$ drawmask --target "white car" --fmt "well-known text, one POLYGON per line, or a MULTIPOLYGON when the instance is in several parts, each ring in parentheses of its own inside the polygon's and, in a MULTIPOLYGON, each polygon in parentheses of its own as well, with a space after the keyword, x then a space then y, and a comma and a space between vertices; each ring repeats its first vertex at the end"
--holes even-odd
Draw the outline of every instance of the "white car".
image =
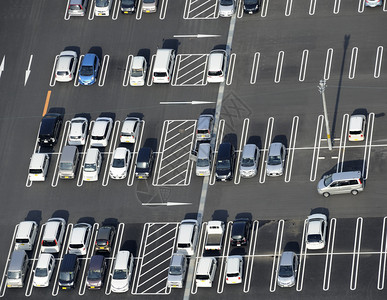
POLYGON ((110 11, 113 1, 114 0, 96 0, 95 5, 94 12, 95 16, 108 16, 110 15, 110 11))
POLYGON ((235 13, 236 9, 236 0, 219 0, 219 16, 224 17, 230 17, 235 13))
POLYGON ((82 255, 86 255, 91 235, 92 227, 90 224, 84 223, 79 223, 75 225, 74 226, 70 235, 70 240, 68 248, 68 253, 71 254, 82 255))
POLYGON ((86 118, 82 117, 76 117, 71 120, 70 131, 68 138, 68 144, 76 146, 81 145, 85 145, 86 140, 88 131, 88 121, 86 118))
POLYGON ((55 80, 59 82, 68 82, 73 80, 75 71, 76 71, 78 59, 77 53, 74 51, 62 51, 60 54, 56 64, 55 76, 55 80))
POLYGON ((208 59, 207 78, 207 82, 210 83, 219 83, 224 82, 226 76, 227 58, 227 54, 225 50, 219 49, 215 49, 210 52, 208 59))
POLYGON ((120 147, 116 148, 113 154, 112 162, 111 162, 109 174, 112 179, 122 179, 126 178, 130 161, 131 159, 131 154, 130 150, 124 147, 120 147))
POLYGON ((306 248, 312 250, 316 250, 325 248, 326 240, 327 218, 325 214, 315 214, 309 215, 306 221, 306 248))
POLYGON ((108 117, 98 117, 95 122, 92 130, 90 142, 90 146, 93 147, 106 147, 108 143, 111 133, 113 125, 113 121, 112 118, 108 117))
POLYGON ((350 118, 349 123, 348 141, 363 141, 365 137, 365 135, 366 117, 363 115, 352 115, 350 118))
POLYGON ((99 150, 100 149, 93 148, 89 148, 86 153, 86 155, 83 167, 83 180, 86 181, 97 181, 100 171, 102 163, 102 156, 99 150))
POLYGON ((382 6, 383 2, 383 0, 365 0, 365 6, 367 7, 371 7, 382 6))
POLYGON ((120 136, 120 142, 123 143, 135 143, 139 133, 140 125, 141 120, 139 118, 135 117, 127 117, 123 123, 123 124, 120 136))
POLYGON ((227 258, 226 280, 226 284, 237 284, 242 283, 243 265, 243 257, 238 255, 232 255, 227 258))
POLYGON ((141 56, 134 56, 130 72, 130 85, 133 86, 144 86, 147 72, 147 63, 145 57, 141 56))
POLYGON ((34 271, 33 284, 33 286, 38 287, 45 287, 49 286, 49 284, 55 265, 55 259, 53 255, 48 253, 42 253, 39 257, 36 267, 34 271))

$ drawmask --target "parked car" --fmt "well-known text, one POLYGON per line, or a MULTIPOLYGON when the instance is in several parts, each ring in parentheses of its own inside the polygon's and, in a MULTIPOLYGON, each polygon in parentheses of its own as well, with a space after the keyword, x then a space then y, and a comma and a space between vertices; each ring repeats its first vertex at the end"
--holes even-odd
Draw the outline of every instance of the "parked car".
POLYGON ((101 251, 110 253, 112 249, 114 239, 116 231, 114 227, 112 226, 102 226, 98 231, 96 238, 95 245, 95 251, 97 252, 101 252, 101 251))
POLYGON ((45 181, 49 166, 50 160, 49 155, 46 153, 34 153, 31 158, 29 168, 28 177, 31 182, 36 181, 45 181))
POLYGON ((133 0, 121 0, 121 12, 124 14, 132 14, 136 12, 136 5, 137 1, 133 0))
POLYGON ((243 279, 243 257, 239 255, 232 255, 227 258, 226 279, 226 284, 237 284, 242 283, 243 279))
POLYGON ((78 56, 76 52, 68 50, 69 51, 62 51, 60 54, 58 59, 56 63, 55 78, 56 81, 61 82, 68 82, 73 80, 77 68, 78 56))
POLYGON ((101 168, 102 162, 102 157, 101 153, 99 149, 93 148, 89 148, 86 153, 86 155, 83 168, 83 172, 82 176, 84 181, 97 181, 98 179, 101 168))
POLYGON ((210 176, 211 172, 212 164, 212 149, 210 143, 200 143, 197 155, 196 168, 196 175, 199 176, 210 176))
POLYGON ((187 264, 187 259, 185 255, 183 254, 175 253, 172 257, 170 262, 169 271, 168 269, 167 287, 172 288, 182 288, 184 284, 186 274, 187 264))
POLYGON ((367 7, 371 7, 382 6, 383 2, 383 0, 365 0, 365 6, 367 7))
POLYGON ((220 144, 218 151, 217 159, 216 164, 216 180, 221 181, 223 181, 232 180, 234 173, 234 167, 235 153, 234 148, 232 144, 227 142, 223 142, 225 143, 220 144))
POLYGON ((224 17, 230 17, 235 13, 236 9, 236 0, 219 0, 219 16, 224 17))
POLYGON ((79 72, 79 76, 78 80, 81 85, 91 85, 95 83, 98 76, 99 69, 100 65, 100 61, 97 55, 92 53, 87 53, 83 58, 81 64, 79 72))
POLYGON ((112 179, 122 179, 126 178, 131 158, 131 154, 130 150, 124 147, 119 147, 114 150, 112 161, 110 166, 109 175, 112 179))
POLYGON ((57 113, 48 113, 46 114, 45 114, 41 121, 39 133, 38 138, 38 142, 40 146, 49 146, 51 147, 55 145, 58 141, 61 128, 63 120, 62 115, 57 113))
POLYGON ((350 118, 349 123, 349 127, 348 140, 351 141, 363 141, 365 137, 366 117, 363 115, 352 115, 350 118))
POLYGON ((68 253, 71 254, 82 255, 86 255, 88 249, 91 236, 92 227, 90 224, 84 223, 79 223, 75 225, 74 226, 71 232, 70 237, 68 249, 68 253))
POLYGON ((50 218, 45 224, 43 235, 41 242, 41 253, 57 253, 60 251, 63 241, 66 229, 66 221, 62 218, 50 218))
POLYGON ((153 163, 154 161, 153 152, 151 148, 147 147, 142 147, 139 151, 136 164, 135 174, 136 178, 141 179, 148 179, 152 174, 153 163))
POLYGON ((45 287, 49 286, 49 283, 52 276, 53 271, 55 267, 55 259, 53 255, 48 253, 42 253, 39 257, 36 267, 34 271, 33 284, 33 286, 38 287, 45 287))
POLYGON ((253 14, 258 12, 260 8, 260 1, 262 0, 244 0, 244 4, 243 9, 244 7, 244 12, 248 14, 253 14))
POLYGON ((17 250, 22 250, 29 251, 33 250, 35 242, 37 235, 37 231, 38 226, 36 222, 34 221, 23 221, 18 224, 18 225, 15 237, 15 244, 14 249, 17 250))
POLYGON ((93 147, 106 147, 110 138, 113 126, 113 122, 112 118, 108 117, 98 117, 95 122, 91 133, 90 146, 93 147))
POLYGON ((247 218, 241 218, 234 220, 234 221, 232 225, 231 238, 231 245, 234 246, 240 246, 247 245, 250 234, 251 226, 251 221, 247 218))
POLYGON ((330 195, 351 193, 352 195, 356 195, 364 190, 364 179, 360 171, 347 171, 345 172, 338 172, 326 175, 318 182, 317 190, 319 194, 325 197, 329 197, 330 195))
POLYGON ((80 267, 79 259, 78 259, 77 255, 68 253, 64 255, 62 260, 60 264, 58 283, 59 287, 64 290, 74 288, 76 283, 80 267))
POLYGON ((102 288, 105 275, 106 268, 106 264, 105 257, 101 255, 93 255, 90 260, 89 267, 86 280, 86 285, 88 289, 100 289, 102 288))
POLYGON ((306 221, 306 248, 310 250, 322 249, 325 247, 326 239, 327 219, 326 215, 317 213, 318 214, 313 214, 309 216, 306 221))
MULTIPOLYGON (((130 85, 133 86, 143 86, 145 83, 147 72, 147 62, 144 56, 134 56, 130 72, 130 85)), ((134 0, 130 0, 128 1, 132 1, 134 0)))
POLYGON ((142 2, 142 11, 145 13, 155 13, 157 11, 158 1, 159 0, 141 0, 142 2))
POLYGON ((227 60, 227 54, 225 50, 219 49, 215 49, 210 52, 208 60, 207 75, 207 82, 212 83, 217 83, 224 82, 226 76, 227 60))
POLYGON ((135 117, 128 117, 124 120, 120 136, 120 142, 123 143, 135 143, 138 137, 139 133, 141 120, 139 118, 135 117))
POLYGON ((196 141, 203 142, 205 141, 210 142, 212 137, 212 132, 214 124, 214 119, 213 115, 207 114, 201 114, 198 119, 197 123, 196 136, 196 141))
POLYGON ((27 254, 25 250, 19 250, 21 249, 12 251, 10 260, 8 266, 6 277, 6 288, 23 288, 25 279, 29 268, 29 260, 27 254))
POLYGON ((115 260, 112 274, 113 274, 111 282, 111 291, 115 293, 123 293, 128 291, 133 271, 134 263, 134 259, 132 254, 128 251, 122 250, 118 252, 115 260))
POLYGON ((281 287, 291 287, 295 285, 297 276, 298 266, 298 259, 297 254, 291 251, 286 251, 282 253, 277 273, 277 284, 281 287))
POLYGON ((240 173, 241 177, 246 178, 250 178, 256 176, 259 162, 260 154, 259 148, 254 144, 246 144, 243 149, 243 150, 240 162, 240 173))
POLYGON ((95 16, 108 16, 110 15, 110 11, 113 1, 114 0, 95 0, 95 5, 94 12, 95 16))
POLYGON ((76 117, 71 120, 70 127, 70 132, 68 138, 68 144, 76 146, 81 145, 85 145, 86 140, 87 138, 88 128, 89 124, 87 119, 83 117, 76 117))
POLYGON ((267 176, 282 176, 284 171, 285 166, 286 150, 285 146, 281 143, 272 143, 270 146, 268 154, 268 158, 266 166, 266 172, 267 176))

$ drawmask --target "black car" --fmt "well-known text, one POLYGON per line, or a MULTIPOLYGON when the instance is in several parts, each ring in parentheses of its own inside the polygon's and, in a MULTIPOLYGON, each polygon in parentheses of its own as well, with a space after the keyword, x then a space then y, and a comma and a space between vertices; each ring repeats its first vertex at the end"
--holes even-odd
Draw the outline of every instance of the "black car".
POLYGON ((62 289, 66 289, 75 288, 75 285, 80 267, 77 255, 73 254, 65 254, 61 263, 59 273, 58 283, 60 288, 62 289))
POLYGON ((135 177, 139 179, 146 179, 150 177, 152 172, 153 162, 154 158, 152 149, 148 147, 144 147, 139 150, 136 164, 135 177))
POLYGON ((42 119, 39 132, 38 141, 39 145, 42 146, 53 146, 57 143, 59 136, 62 124, 63 119, 61 114, 53 113, 47 113, 42 119))
POLYGON ((231 245, 234 246, 242 246, 247 244, 250 233, 251 225, 251 221, 247 218, 239 218, 241 219, 237 219, 233 222, 231 236, 231 245))
POLYGON ((112 245, 115 235, 115 228, 112 226, 102 226, 98 231, 95 243, 95 250, 96 252, 101 251, 111 252, 112 245))
POLYGON ((135 13, 136 9, 136 1, 134 0, 122 0, 121 3, 121 12, 124 14, 131 14, 135 13))
POLYGON ((225 142, 220 145, 218 151, 216 166, 216 180, 220 181, 232 180, 234 171, 234 165, 235 153, 234 148, 231 143, 225 142))
POLYGON ((258 12, 260 7, 260 0, 244 0, 244 12, 248 14, 253 14, 258 12))

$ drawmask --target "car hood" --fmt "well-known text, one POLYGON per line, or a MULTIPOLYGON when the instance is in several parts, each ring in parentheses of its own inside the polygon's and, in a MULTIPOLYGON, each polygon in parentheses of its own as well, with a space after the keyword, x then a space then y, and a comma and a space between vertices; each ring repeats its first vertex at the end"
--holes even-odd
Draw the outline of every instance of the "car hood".
POLYGON ((256 167, 254 166, 249 167, 245 167, 241 166, 240 169, 241 172, 248 172, 255 171, 256 169, 256 167))
POLYGON ((182 275, 172 275, 168 274, 168 282, 181 282, 182 280, 182 275))
POLYGON ((280 173, 282 170, 282 165, 280 164, 278 165, 267 165, 266 170, 267 168, 267 172, 276 173, 280 173))
POLYGON ((244 4, 244 9, 249 10, 255 10, 257 8, 257 4, 244 4))
POLYGON ((217 168, 216 173, 219 177, 224 177, 228 176, 231 172, 229 169, 225 170, 223 170, 223 169, 219 170, 217 168))
POLYGON ((327 187, 325 186, 324 181, 326 179, 323 179, 325 178, 321 179, 318 183, 317 189, 320 190, 324 189, 325 188, 327 187))
POLYGON ((295 278, 294 276, 286 277, 280 277, 279 275, 278 280, 279 285, 289 286, 294 284, 295 282, 295 278))
POLYGON ((118 289, 122 289, 128 286, 128 280, 126 279, 112 279, 111 284, 113 288, 118 289))

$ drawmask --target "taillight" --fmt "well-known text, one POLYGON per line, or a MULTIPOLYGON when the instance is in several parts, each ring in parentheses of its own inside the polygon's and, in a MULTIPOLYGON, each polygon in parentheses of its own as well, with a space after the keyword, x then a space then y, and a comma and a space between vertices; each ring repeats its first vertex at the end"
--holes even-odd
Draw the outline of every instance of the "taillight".
POLYGON ((227 277, 226 280, 229 280, 227 277))
POLYGON ((363 183, 363 181, 361 177, 359 180, 360 183, 363 183))
POLYGON ((109 245, 109 242, 107 240, 106 245, 109 245))
POLYGON ((242 279, 240 278, 242 277, 238 277, 238 280, 242 279))
POLYGON ((56 240, 54 240, 56 246, 57 245, 58 245, 56 240))
POLYGON ((363 137, 363 134, 362 134, 359 136, 363 137))
POLYGON ((348 136, 351 137, 351 135, 348 136))
POLYGON ((43 241, 42 239, 41 244, 43 247, 43 241))

